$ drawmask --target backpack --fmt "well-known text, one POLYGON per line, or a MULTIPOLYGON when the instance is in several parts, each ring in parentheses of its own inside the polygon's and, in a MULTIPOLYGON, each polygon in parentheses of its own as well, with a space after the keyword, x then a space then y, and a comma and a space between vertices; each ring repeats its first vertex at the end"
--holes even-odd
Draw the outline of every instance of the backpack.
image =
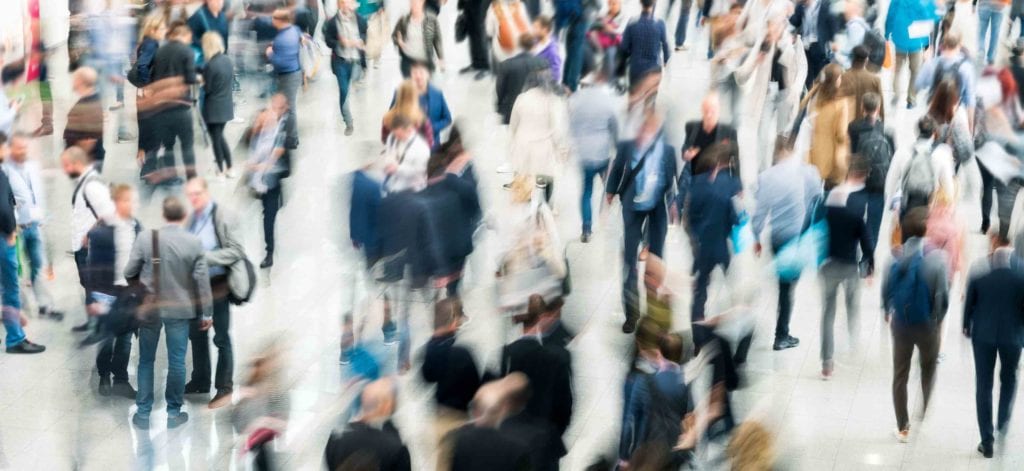
POLYGON ((867 177, 866 186, 871 191, 884 191, 886 178, 894 151, 882 127, 877 125, 871 130, 860 135, 857 148, 855 152, 867 159, 870 164, 870 172, 867 177))
POLYGON ((928 200, 935 190, 935 184, 934 171, 931 160, 931 146, 917 146, 914 150, 914 154, 903 177, 903 191, 905 200, 912 196, 928 200))
POLYGON ((883 66, 886 52, 886 41, 882 33, 876 28, 871 28, 866 21, 862 19, 858 19, 863 25, 866 31, 863 39, 861 45, 865 47, 868 51, 869 62, 879 67, 883 66))
POLYGON ((655 379, 655 374, 644 374, 644 381, 647 387, 650 398, 647 411, 647 429, 644 434, 642 443, 666 446, 669 450, 677 443, 682 432, 681 423, 683 418, 678 407, 673 407, 672 401, 658 389, 655 379))
POLYGON ((945 66, 943 61, 940 59, 936 66, 929 98, 930 99, 934 92, 943 81, 952 81, 956 86, 957 91, 963 96, 963 81, 959 71, 962 65, 969 60, 966 56, 961 58, 949 66, 945 66))
POLYGON ((904 326, 928 324, 931 320, 932 299, 930 291, 922 274, 922 268, 924 257, 923 251, 919 250, 905 260, 894 263, 890 269, 887 289, 885 294, 887 302, 893 313, 894 322, 904 326))

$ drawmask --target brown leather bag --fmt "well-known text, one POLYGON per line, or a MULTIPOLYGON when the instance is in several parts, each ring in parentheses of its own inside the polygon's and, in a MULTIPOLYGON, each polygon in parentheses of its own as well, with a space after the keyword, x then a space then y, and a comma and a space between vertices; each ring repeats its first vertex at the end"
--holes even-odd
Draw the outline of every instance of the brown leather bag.
POLYGON ((152 258, 151 258, 153 274, 152 281, 152 290, 144 295, 142 302, 138 307, 136 311, 136 317, 140 324, 151 324, 159 319, 159 301, 161 260, 159 252, 159 243, 158 230, 153 229, 152 232, 152 258))

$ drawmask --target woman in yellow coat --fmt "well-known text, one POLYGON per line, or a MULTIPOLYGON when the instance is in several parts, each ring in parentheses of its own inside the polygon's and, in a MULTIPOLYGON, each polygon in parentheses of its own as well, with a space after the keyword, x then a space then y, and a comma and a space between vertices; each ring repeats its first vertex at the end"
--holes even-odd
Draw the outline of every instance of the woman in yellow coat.
POLYGON ((847 129, 851 114, 850 101, 840 95, 842 68, 836 64, 830 64, 821 73, 818 82, 805 99, 808 108, 807 119, 811 120, 812 131, 809 150, 809 162, 818 168, 821 177, 825 182, 826 189, 830 189, 844 181, 848 167, 849 141, 847 129))

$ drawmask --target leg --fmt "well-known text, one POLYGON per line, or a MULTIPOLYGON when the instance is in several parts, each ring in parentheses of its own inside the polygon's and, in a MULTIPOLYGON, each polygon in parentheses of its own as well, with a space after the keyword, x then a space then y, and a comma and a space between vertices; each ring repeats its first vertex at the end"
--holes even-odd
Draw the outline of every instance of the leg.
POLYGON ((213 150, 218 171, 223 172, 227 167, 230 168, 230 164, 227 165, 225 152, 226 152, 228 148, 223 135, 225 123, 206 123, 209 131, 213 150))
POLYGON ((261 200, 263 208, 263 224, 266 253, 266 258, 272 261, 275 247, 274 228, 275 230, 276 216, 281 204, 281 190, 279 186, 269 190, 261 196, 261 200))
POLYGON ((7 238, 0 237, 0 286, 2 286, 2 313, 3 321, 6 331, 6 347, 9 349, 22 343, 26 339, 25 334, 20 324, 20 311, 21 307, 19 287, 17 254, 15 246, 7 243, 7 238))
POLYGON ((110 363, 110 369, 114 383, 127 382, 129 379, 127 370, 131 352, 132 338, 133 332, 127 332, 114 339, 112 357, 110 363))
MULTIPOLYGON (((692 298, 691 315, 691 322, 698 322, 704 320, 705 316, 705 306, 707 299, 707 293, 710 282, 710 279, 714 266, 699 266, 695 265, 694 272, 696 276, 694 284, 694 293, 692 298)), ((694 338, 694 343, 698 345, 703 343, 694 338)))
POLYGON ((644 220, 644 215, 623 207, 622 215, 623 219, 624 242, 623 259, 623 279, 622 298, 624 314, 627 319, 634 319, 639 317, 639 295, 637 285, 638 281, 637 264, 637 253, 642 235, 642 228, 644 220))
POLYGON ((569 24, 566 39, 566 47, 567 55, 565 64, 564 77, 563 83, 572 91, 576 91, 582 70, 585 45, 585 37, 588 24, 585 17, 581 14, 569 24))
POLYGON ((42 281, 39 277, 39 274, 46 262, 44 255, 44 242, 42 238, 42 234, 38 224, 33 223, 22 230, 21 234, 25 252, 30 264, 30 275, 29 277, 39 310, 52 311, 52 300, 42 281))
POLYGON ((166 330, 166 337, 168 361, 168 369, 165 394, 168 417, 172 418, 179 415, 183 400, 185 381, 185 357, 188 345, 189 320, 177 319, 163 319, 163 323, 166 330))
POLYGON ((153 323, 141 326, 139 330, 139 359, 137 371, 138 393, 136 399, 137 413, 140 417, 148 419, 154 400, 154 366, 156 351, 159 341, 161 325, 158 321, 153 323))
POLYGON ((992 18, 990 21, 990 27, 987 60, 989 64, 994 64, 996 54, 998 47, 998 40, 1000 33, 1002 22, 1003 13, 1002 10, 996 10, 992 12, 992 18))
POLYGON ((675 31, 675 46, 679 47, 684 45, 686 39, 689 16, 693 0, 682 0, 680 3, 680 9, 675 31))
POLYGON ((842 279, 839 275, 837 266, 830 262, 822 266, 821 270, 822 302, 823 309, 822 313, 820 357, 826 370, 831 368, 834 349, 834 330, 836 303, 838 288, 842 279))
MULTIPOLYGON (((990 217, 993 198, 992 195, 993 191, 996 187, 994 177, 988 169, 978 161, 978 166, 981 177, 981 228, 982 232, 986 232, 990 226, 990 217)), ((1022 23, 1022 30, 1024 30, 1024 23, 1022 23)))
POLYGON ((997 420, 997 425, 1004 433, 1006 426, 1009 422, 1013 408, 1017 383, 1017 371, 1020 361, 1022 352, 1021 347, 1011 346, 999 346, 1000 376, 1000 392, 998 413, 997 420))
POLYGON ((591 233, 592 223, 592 212, 591 205, 593 189, 593 180, 599 168, 584 165, 582 169, 583 178, 582 193, 580 203, 582 222, 582 232, 585 236, 591 233))
POLYGON ((191 346, 193 361, 193 369, 191 379, 189 382, 189 389, 204 392, 208 391, 211 383, 211 373, 208 331, 200 330, 200 319, 192 319, 189 324, 189 339, 191 346))
POLYGON ((289 107, 286 126, 287 139, 285 144, 288 149, 295 149, 298 145, 297 118, 297 111, 296 102, 298 90, 302 82, 301 71, 277 76, 277 84, 278 90, 284 94, 288 102, 289 107))
POLYGON ((668 225, 668 208, 663 204, 659 203, 649 214, 647 225, 647 245, 649 252, 659 257, 663 258, 664 254, 664 248, 668 225))
POLYGON ((354 63, 343 60, 334 60, 334 72, 338 83, 339 93, 339 107, 341 115, 347 127, 352 127, 352 117, 347 105, 347 97, 351 80, 352 71, 354 63))
POLYGON ((902 431, 909 430, 909 420, 907 392, 907 386, 914 346, 908 334, 898 327, 893 327, 892 331, 893 343, 893 363, 894 367, 893 386, 893 398, 898 430, 902 431))
POLYGON ((987 8, 983 7, 976 9, 978 22, 978 49, 977 54, 981 56, 985 55, 986 47, 986 34, 992 20, 991 10, 987 8))
POLYGON ((108 379, 112 372, 112 355, 114 348, 115 338, 109 338, 100 343, 96 358, 96 368, 101 381, 108 379))
POLYGON ((1017 180, 1012 180, 1006 184, 997 184, 996 189, 996 194, 998 202, 997 212, 1000 226, 999 230, 1002 235, 1007 236, 1009 233, 1012 215, 1019 190, 1021 189, 1021 183, 1017 180))
POLYGON ((920 339, 916 342, 919 353, 919 363, 922 386, 922 401, 923 405, 922 409, 926 411, 930 401, 930 397, 933 389, 935 374, 939 352, 941 335, 941 325, 933 329, 924 330, 917 335, 920 339))
POLYGON ((994 373, 997 351, 996 346, 972 341, 974 353, 976 392, 975 396, 978 425, 982 444, 991 445, 994 440, 993 433, 992 404, 992 396, 994 377, 994 373))
POLYGON ((193 129, 192 116, 189 109, 185 109, 180 112, 178 137, 180 141, 182 158, 183 164, 185 168, 186 178, 192 178, 197 175, 196 170, 193 139, 193 129))
POLYGON ((916 104, 917 96, 916 81, 922 58, 922 52, 918 51, 909 54, 909 58, 908 62, 910 73, 910 80, 908 85, 907 94, 908 92, 907 101, 908 105, 915 106, 916 104))
POLYGON ((859 337, 859 307, 861 280, 860 279, 858 266, 850 264, 844 267, 843 279, 842 283, 845 297, 848 328, 851 342, 851 347, 855 347, 855 342, 859 337))
POLYGON ((893 72, 893 82, 892 86, 893 92, 893 103, 897 103, 898 99, 901 82, 903 75, 903 68, 904 64, 909 62, 909 56, 907 53, 895 52, 895 58, 893 72))
POLYGON ((489 52, 484 24, 487 6, 489 5, 477 0, 477 6, 470 11, 467 11, 467 19, 470 23, 468 31, 468 40, 472 66, 475 70, 484 71, 489 70, 489 52))
POLYGON ((777 322, 775 332, 775 340, 785 339, 790 337, 789 326, 792 310, 792 296, 796 281, 785 281, 780 279, 778 283, 778 309, 777 322))
POLYGON ((222 284, 225 295, 215 297, 213 304, 213 327, 214 333, 213 342, 217 349, 218 355, 217 359, 215 380, 214 384, 218 392, 233 390, 233 350, 230 335, 230 304, 226 296, 227 284, 226 278, 222 284))
POLYGON ((874 193, 875 192, 868 193, 867 220, 868 230, 871 236, 873 251, 877 246, 881 222, 885 211, 885 199, 884 192, 874 193))

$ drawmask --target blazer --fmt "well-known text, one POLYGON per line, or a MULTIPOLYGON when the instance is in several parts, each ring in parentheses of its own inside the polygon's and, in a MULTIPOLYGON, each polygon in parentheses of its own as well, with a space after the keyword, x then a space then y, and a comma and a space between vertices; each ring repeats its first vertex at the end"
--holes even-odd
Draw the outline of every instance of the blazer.
MULTIPOLYGON (((444 60, 442 33, 437 18, 433 13, 425 12, 423 22, 423 38, 425 43, 424 48, 426 52, 428 67, 433 70, 435 62, 435 57, 440 60, 444 60)), ((393 42, 397 48, 399 37, 407 37, 406 33, 410 20, 410 14, 406 14, 399 19, 395 26, 392 36, 393 42)))
POLYGON ((420 106, 430 122, 433 134, 432 149, 438 148, 441 144, 440 135, 441 131, 451 125, 453 119, 447 103, 442 92, 437 88, 428 83, 426 92, 419 97, 420 106))
POLYGON ((506 431, 488 427, 474 425, 470 423, 454 430, 451 435, 452 441, 451 471, 474 471, 478 470, 499 471, 519 471, 533 469, 530 454, 531 450, 527 448, 527 443, 522 442, 506 431))
POLYGON ((234 118, 233 109, 232 84, 233 78, 233 66, 230 58, 224 53, 220 53, 211 58, 207 58, 203 73, 204 81, 203 87, 205 94, 202 110, 203 117, 206 123, 215 124, 227 123, 234 118))
MULTIPOLYGON (((840 95, 848 98, 851 109, 849 111, 849 118, 851 122, 864 117, 863 106, 863 97, 865 93, 872 92, 877 93, 881 98, 882 94, 881 80, 878 75, 864 68, 851 68, 842 74, 841 83, 840 95)), ((880 104, 879 115, 880 119, 884 119, 884 103, 880 104)))
POLYGON ((403 444, 400 434, 389 419, 380 429, 360 422, 354 422, 347 425, 345 430, 339 434, 332 433, 325 448, 325 459, 328 469, 333 470, 339 469, 348 459, 360 454, 375 460, 379 471, 411 471, 410 456, 407 447, 403 444))
MULTIPOLYGON (((234 214, 212 201, 208 204, 213 204, 212 221, 218 242, 219 248, 205 253, 205 259, 208 266, 217 266, 226 267, 228 274, 228 283, 231 293, 240 298, 246 298, 251 289, 248 271, 245 263, 246 255, 238 233, 238 223, 234 214)), ((186 220, 185 227, 191 227, 194 221, 195 212, 186 220)))
MULTIPOLYGON (((198 313, 203 319, 212 319, 212 299, 208 268, 203 247, 198 237, 189 233, 178 225, 170 224, 159 229, 160 273, 160 285, 158 290, 158 302, 160 317, 166 319, 195 319, 198 313)), ((143 231, 135 240, 124 275, 126 279, 142 283, 151 293, 155 291, 153 283, 153 270, 152 231, 143 231)))
POLYGON ((848 167, 849 148, 847 130, 850 120, 849 102, 841 98, 837 98, 831 102, 820 105, 813 104, 808 106, 817 106, 810 146, 809 159, 810 163, 817 167, 822 179, 833 184, 837 185, 845 180, 848 167))
POLYGON ((521 93, 526 80, 534 71, 547 69, 549 63, 527 51, 510 58, 498 64, 497 68, 495 89, 497 101, 496 105, 498 113, 502 115, 503 123, 509 124, 513 107, 516 100, 521 93))
POLYGON ((732 198, 743 190, 739 179, 725 172, 719 172, 714 180, 710 179, 713 173, 709 172, 695 177, 690 192, 690 198, 687 212, 692 236, 694 254, 693 271, 720 264, 728 265, 730 260, 729 241, 732 228, 739 220, 732 198))
MULTIPOLYGON (((555 439, 559 439, 565 432, 569 425, 572 414, 573 399, 571 383, 572 374, 570 353, 563 347, 553 344, 542 344, 538 338, 531 336, 524 336, 504 347, 501 358, 501 376, 514 372, 521 372, 529 378, 532 393, 525 408, 525 412, 536 418, 545 420, 554 426, 556 433, 555 439)), ((564 456, 565 450, 563 445, 558 456, 564 456)))
POLYGON ((995 264, 991 260, 999 253, 976 261, 968 282, 964 306, 963 329, 977 342, 991 344, 1024 347, 1024 272, 1021 268, 1019 258, 1009 263, 995 264))
MULTIPOLYGON (((623 206, 623 210, 633 210, 633 202, 635 195, 635 186, 633 181, 628 182, 622 181, 627 177, 630 170, 628 166, 636 152, 636 144, 634 139, 619 144, 617 153, 612 165, 606 185, 606 193, 618 195, 623 206)), ((666 143, 662 158, 662 168, 665 186, 662 190, 662 201, 666 206, 670 205, 678 190, 677 183, 678 173, 677 168, 676 149, 666 143)), ((664 139, 663 135, 660 139, 664 139)))
POLYGON ((138 47, 137 52, 137 58, 134 66, 137 70, 138 78, 142 84, 149 84, 151 80, 151 72, 153 61, 160 44, 157 40, 147 36, 142 41, 138 47))
POLYGON ((436 383, 436 388, 434 396, 437 404, 459 411, 467 411, 468 407, 481 384, 481 378, 475 361, 470 351, 464 347, 455 344, 456 340, 454 332, 438 337, 432 337, 425 346, 424 360, 421 371, 423 380, 428 383, 436 383))
MULTIPOLYGON (((730 142, 738 147, 737 131, 731 125, 719 122, 715 131, 715 136, 714 143, 730 142)), ((685 132, 684 144, 679 151, 684 152, 694 146, 694 142, 702 126, 702 120, 694 120, 686 123, 684 127, 685 132)), ((699 155, 687 164, 693 175, 703 173, 705 167, 698 161, 699 155)), ((738 152, 734 154, 734 158, 730 165, 732 175, 739 176, 739 165, 738 152)), ((707 149, 701 149, 702 152, 707 149)))

